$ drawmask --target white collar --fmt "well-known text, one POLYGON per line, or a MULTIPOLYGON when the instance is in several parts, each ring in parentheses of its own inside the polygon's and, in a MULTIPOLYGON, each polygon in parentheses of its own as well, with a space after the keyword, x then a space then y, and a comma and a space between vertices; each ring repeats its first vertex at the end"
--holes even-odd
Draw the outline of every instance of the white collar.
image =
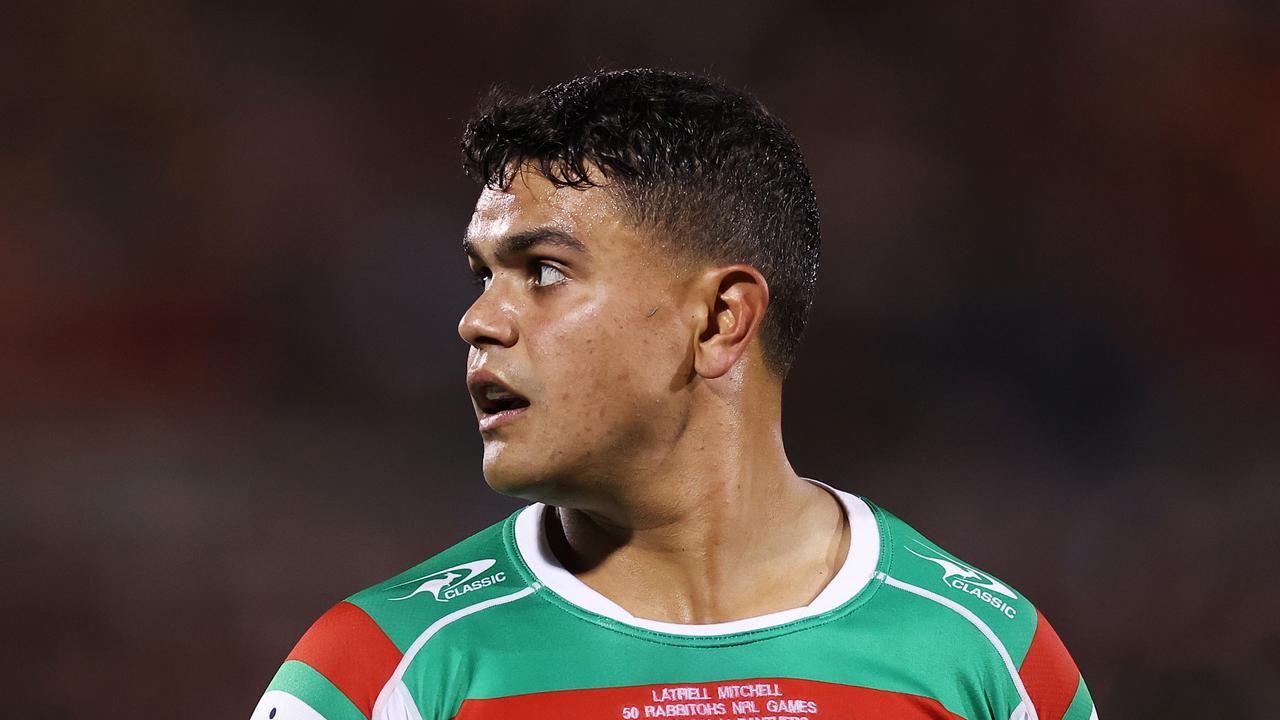
POLYGON ((638 618, 584 583, 566 569, 552 553, 544 529, 544 518, 548 505, 537 503, 526 507, 517 515, 514 532, 518 552, 539 582, 569 602, 585 610, 637 628, 686 636, 715 636, 768 628, 815 616, 840 606, 856 596, 872 580, 880 553, 880 535, 876 520, 869 506, 860 498, 813 480, 809 480, 833 494, 843 507, 850 526, 850 544, 845 562, 824 589, 806 606, 733 621, 708 624, 678 624, 638 618))

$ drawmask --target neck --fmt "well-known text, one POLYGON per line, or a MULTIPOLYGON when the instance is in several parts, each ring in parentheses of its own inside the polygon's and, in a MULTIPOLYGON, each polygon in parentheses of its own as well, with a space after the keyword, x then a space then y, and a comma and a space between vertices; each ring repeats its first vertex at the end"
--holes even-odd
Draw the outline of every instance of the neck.
POLYGON ((639 618, 681 623, 725 622, 807 605, 826 585, 843 562, 848 550, 848 525, 838 501, 824 489, 797 476, 785 456, 777 414, 757 406, 773 423, 750 417, 725 418, 722 413, 694 414, 676 442, 638 471, 612 480, 607 486, 620 489, 579 508, 561 507, 548 514, 547 531, 553 552, 580 580, 639 618))

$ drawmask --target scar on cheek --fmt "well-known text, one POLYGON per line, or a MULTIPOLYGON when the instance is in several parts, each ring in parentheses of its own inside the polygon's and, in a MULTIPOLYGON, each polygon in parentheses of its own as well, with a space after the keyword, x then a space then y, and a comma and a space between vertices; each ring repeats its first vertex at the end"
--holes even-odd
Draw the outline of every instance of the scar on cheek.
POLYGON ((660 307, 656 306, 653 309, 646 314, 646 318, 650 318, 656 314, 659 308, 660 307))

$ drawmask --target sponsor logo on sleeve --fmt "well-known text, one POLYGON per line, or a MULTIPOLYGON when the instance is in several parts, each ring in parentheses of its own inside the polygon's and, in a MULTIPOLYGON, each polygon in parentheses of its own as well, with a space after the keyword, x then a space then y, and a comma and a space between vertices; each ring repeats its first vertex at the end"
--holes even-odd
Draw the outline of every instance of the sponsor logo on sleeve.
POLYGON ((920 558, 937 564, 943 571, 943 582, 953 588, 976 598, 995 609, 1008 618, 1015 618, 1018 610, 1007 602, 1004 597, 1015 600, 1019 597, 1011 588, 991 576, 963 563, 952 557, 945 555, 918 541, 912 541, 923 550, 924 554, 906 546, 907 551, 920 558))
POLYGON ((421 577, 391 586, 389 590, 417 585, 409 592, 399 597, 390 598, 394 601, 406 600, 422 593, 429 593, 439 602, 447 602, 471 592, 495 585, 506 580, 505 570, 492 573, 486 573, 496 562, 492 559, 483 559, 458 565, 431 573, 421 577))

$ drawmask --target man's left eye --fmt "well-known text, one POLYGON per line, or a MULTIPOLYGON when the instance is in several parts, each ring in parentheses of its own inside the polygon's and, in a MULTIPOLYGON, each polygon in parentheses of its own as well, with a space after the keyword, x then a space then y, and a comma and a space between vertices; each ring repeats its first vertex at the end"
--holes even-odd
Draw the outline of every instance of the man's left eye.
POLYGON ((560 270, 553 266, 541 262, 538 266, 538 274, 537 285, 542 286, 553 285, 566 279, 566 277, 560 270))

